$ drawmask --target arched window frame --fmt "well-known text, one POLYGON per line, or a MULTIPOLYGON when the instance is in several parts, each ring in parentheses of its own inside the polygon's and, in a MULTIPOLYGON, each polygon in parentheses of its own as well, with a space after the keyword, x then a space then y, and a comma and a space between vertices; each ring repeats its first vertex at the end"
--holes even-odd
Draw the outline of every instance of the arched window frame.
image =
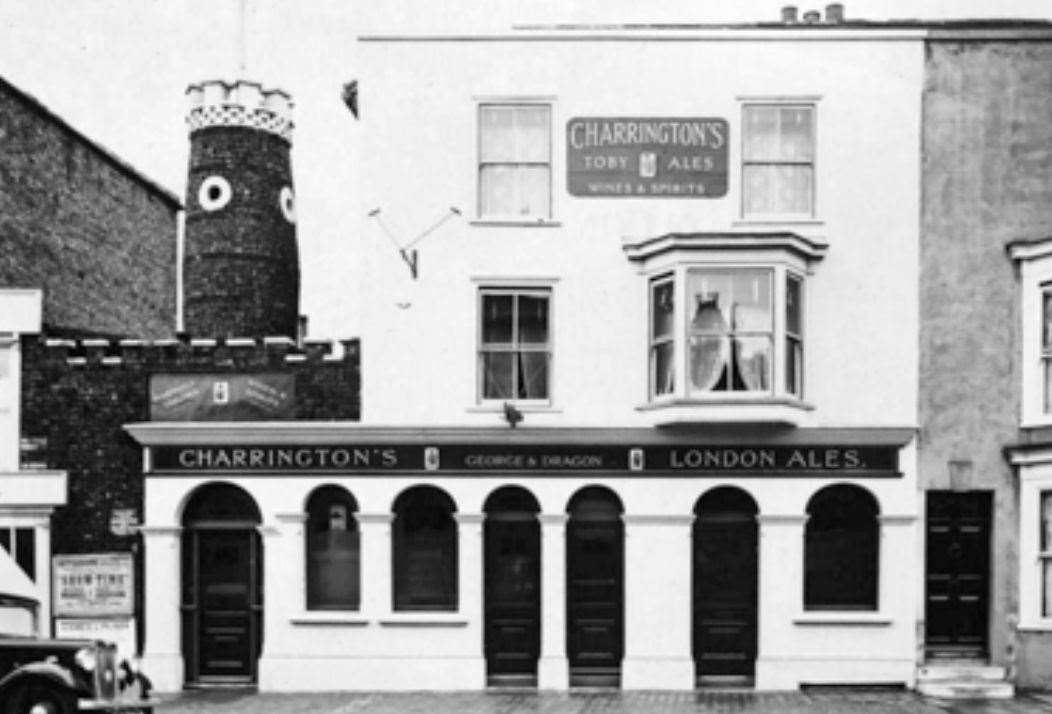
POLYGON ((415 486, 402 492, 393 503, 392 538, 392 605, 394 611, 456 611, 458 607, 458 529, 454 515, 456 508, 452 499, 441 489, 431 486, 415 486))
POLYGON ((880 539, 879 504, 871 492, 859 486, 847 484, 837 484, 822 488, 811 497, 806 508, 808 517, 804 537, 804 611, 877 611, 879 607, 879 561, 880 539))
POLYGON ((360 608, 361 587, 360 568, 360 534, 355 514, 359 508, 352 494, 340 486, 324 485, 313 490, 307 500, 304 530, 306 594, 307 610, 342 610, 355 611, 360 608))

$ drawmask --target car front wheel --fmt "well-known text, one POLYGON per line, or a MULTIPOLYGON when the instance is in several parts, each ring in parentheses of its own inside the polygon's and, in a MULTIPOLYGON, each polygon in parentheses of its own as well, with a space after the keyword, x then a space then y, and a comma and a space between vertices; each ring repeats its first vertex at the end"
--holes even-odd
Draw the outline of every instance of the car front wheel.
POLYGON ((33 682, 19 687, 11 696, 4 710, 4 714, 76 714, 76 699, 67 692, 46 684, 33 682))

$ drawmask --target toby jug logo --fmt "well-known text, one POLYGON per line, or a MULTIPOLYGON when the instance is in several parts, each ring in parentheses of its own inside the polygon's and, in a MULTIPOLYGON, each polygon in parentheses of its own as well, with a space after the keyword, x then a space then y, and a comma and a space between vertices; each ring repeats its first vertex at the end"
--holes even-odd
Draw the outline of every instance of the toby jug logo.
POLYGON ((639 155, 639 174, 641 178, 652 178, 656 177, 657 171, 657 156, 655 152, 641 152, 639 155))

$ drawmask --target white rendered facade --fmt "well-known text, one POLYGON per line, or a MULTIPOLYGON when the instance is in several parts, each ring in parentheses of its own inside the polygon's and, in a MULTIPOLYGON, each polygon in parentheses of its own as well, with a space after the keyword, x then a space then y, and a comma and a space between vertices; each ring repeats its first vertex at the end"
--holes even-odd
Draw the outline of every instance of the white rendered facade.
POLYGON ((349 423, 152 424, 129 427, 147 450, 144 532, 148 567, 145 666, 161 691, 183 686, 185 661, 178 617, 184 508, 197 487, 220 481, 238 485, 259 507, 262 558, 262 643, 257 682, 262 690, 476 689, 486 686, 484 555, 487 498, 503 486, 519 486, 536 499, 540 544, 540 643, 535 685, 560 690, 572 684, 568 626, 568 506, 583 488, 599 485, 617 496, 623 528, 623 649, 618 664, 620 687, 631 689, 692 689, 697 675, 692 647, 692 536, 699 497, 726 485, 755 503, 757 580, 755 668, 748 681, 760 690, 792 689, 808 683, 914 683, 921 560, 917 518, 916 425, 918 226, 923 35, 917 31, 823 30, 518 31, 500 36, 371 36, 359 38, 360 238, 362 421, 349 423), (581 117, 715 118, 726 122, 726 193, 712 197, 579 197, 568 192, 568 126, 581 117), (876 598, 865 607, 811 607, 804 596, 809 503, 824 488, 847 483, 864 489, 876 503, 876 598), (438 487, 455 505, 456 598, 453 607, 406 611, 394 603, 393 506, 407 488, 438 487), (706 328, 691 321, 689 303, 732 274, 746 277, 770 322, 740 338, 768 348, 743 387, 716 394, 696 375, 706 328), (354 496, 361 590, 354 609, 307 609, 305 531, 307 504, 316 487, 338 485, 354 496), (795 163, 812 177, 787 188, 794 215, 747 214, 743 194, 743 117, 752 106, 783 108, 810 123, 809 151, 795 163), (197 455, 164 469, 152 460, 157 449, 233 445, 249 448, 337 444, 419 449, 423 462, 405 469, 376 461, 344 470, 299 468, 256 474, 251 467, 200 468, 197 455), (512 107, 548 145, 490 157, 480 137, 481 119, 500 106, 512 107), (544 310, 544 339, 532 339, 525 321, 508 341, 487 338, 480 312, 544 310), (528 177, 514 187, 526 216, 496 215, 489 208, 506 194, 480 185, 489 166, 506 178, 526 164, 528 177), (591 448, 603 466, 529 468, 515 458, 591 448), (794 469, 740 467, 766 448, 801 449, 818 461, 794 469), (662 299, 672 328, 670 367, 655 367, 650 320, 662 299), (507 469, 451 466, 451 456, 473 446, 514 457, 507 469), (690 448, 734 455, 726 469, 691 467, 690 448), (406 243, 447 215, 450 205, 459 210, 402 258, 383 231, 406 243), (512 351, 512 373, 479 375, 486 354, 512 351), (802 331, 802 370, 791 378, 787 354, 802 331), (895 462, 882 470, 856 456, 871 446, 895 462), (512 396, 486 384, 521 379, 512 396), (655 298, 655 284, 671 280, 669 297, 655 298))

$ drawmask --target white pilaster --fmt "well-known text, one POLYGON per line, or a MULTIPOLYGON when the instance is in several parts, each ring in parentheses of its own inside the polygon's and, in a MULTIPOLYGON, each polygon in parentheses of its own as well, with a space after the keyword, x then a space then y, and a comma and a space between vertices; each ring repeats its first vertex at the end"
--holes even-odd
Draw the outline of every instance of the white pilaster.
POLYGON ((145 619, 146 636, 143 659, 143 669, 152 680, 157 691, 170 692, 182 690, 184 665, 181 649, 181 620, 180 597, 182 589, 180 560, 182 528, 176 527, 154 527, 144 526, 140 530, 143 536, 144 549, 145 619))
POLYGON ((542 595, 541 610, 541 654, 538 664, 538 688, 564 690, 569 687, 569 673, 566 646, 565 534, 567 518, 566 514, 540 514, 539 519, 541 526, 541 561, 542 565, 541 584, 542 595))
MULTIPOLYGON (((271 658, 279 658, 296 649, 296 643, 290 641, 288 624, 290 613, 299 613, 305 610, 305 547, 303 529, 306 514, 301 512, 275 514, 274 522, 260 528, 263 562, 263 630, 262 634, 263 648, 258 669, 258 682, 260 691, 271 691, 274 669, 270 662, 271 658)), ((275 665, 280 676, 280 658, 275 665)))
POLYGON ((477 632, 477 657, 462 660, 463 666, 474 671, 464 674, 474 681, 473 687, 484 688, 486 684, 486 666, 483 650, 483 635, 482 631, 483 611, 483 514, 454 513, 458 528, 459 543, 458 592, 458 612, 467 619, 468 628, 477 632))
POLYGON ((38 610, 37 632, 40 637, 52 637, 51 618, 51 570, 50 565, 51 551, 50 510, 35 526, 35 581, 38 587, 38 591, 41 595, 38 610))
POLYGON ((390 512, 369 514, 364 513, 356 514, 360 533, 360 605, 362 617, 374 618, 391 612, 393 608, 392 556, 391 527, 393 516, 390 512))
POLYGON ((794 650, 792 623, 794 616, 803 609, 803 539, 807 516, 800 514, 773 515, 757 515, 759 526, 758 644, 755 685, 758 690, 773 690, 796 689, 798 685, 793 672, 787 673, 781 662, 794 650))
POLYGON ((694 688, 694 668, 691 649, 691 578, 692 516, 674 515, 625 515, 625 654, 622 666, 622 688, 629 689, 689 690, 694 688))

